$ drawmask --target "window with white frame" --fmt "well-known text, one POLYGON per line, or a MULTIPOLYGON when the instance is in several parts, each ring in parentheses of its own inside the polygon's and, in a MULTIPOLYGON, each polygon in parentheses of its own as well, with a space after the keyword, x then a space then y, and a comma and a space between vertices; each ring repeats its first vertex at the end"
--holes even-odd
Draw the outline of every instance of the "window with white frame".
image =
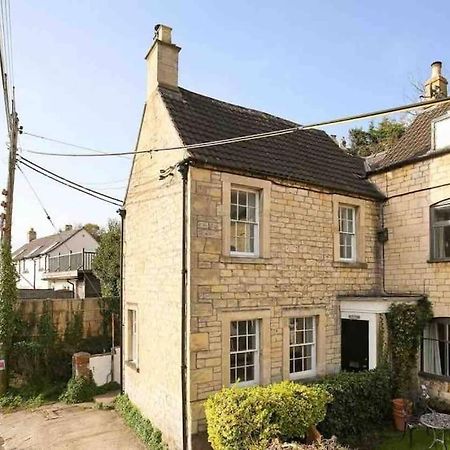
POLYGON ((311 376, 315 375, 316 371, 316 320, 313 315, 308 317, 298 317, 289 319, 289 371, 291 378, 297 378, 311 376))
POLYGON ((340 204, 338 213, 339 215, 338 219, 339 225, 339 249, 340 259, 344 261, 356 261, 356 208, 351 206, 341 205, 340 204))
POLYGON ((238 383, 241 385, 248 385, 257 384, 259 380, 259 320, 243 320, 239 321, 230 321, 230 383, 238 383))
POLYGON ((434 150, 441 150, 450 147, 450 113, 445 116, 437 119, 432 123, 433 130, 432 128, 432 134, 434 142, 433 143, 434 150))
POLYGON ((430 207, 431 250, 430 255, 432 260, 450 260, 450 198, 430 207))
POLYGON ((257 256, 259 253, 259 191, 233 188, 231 190, 230 215, 230 252, 232 255, 251 256, 257 256))
POLYGON ((137 335, 137 311, 134 309, 128 309, 128 354, 127 360, 137 365, 138 358, 137 335))

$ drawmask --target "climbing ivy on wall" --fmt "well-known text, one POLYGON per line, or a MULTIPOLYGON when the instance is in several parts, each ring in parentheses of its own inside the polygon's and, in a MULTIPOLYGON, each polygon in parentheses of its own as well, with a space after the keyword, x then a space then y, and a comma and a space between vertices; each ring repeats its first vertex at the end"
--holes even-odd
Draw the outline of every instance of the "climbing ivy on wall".
POLYGON ((389 345, 393 371, 394 395, 401 397, 408 397, 408 394, 414 392, 417 386, 417 379, 415 375, 415 371, 417 364, 418 351, 423 330, 426 324, 433 316, 432 307, 430 302, 427 298, 423 298, 415 304, 409 303, 393 303, 390 307, 387 314, 387 322, 389 334, 389 345))

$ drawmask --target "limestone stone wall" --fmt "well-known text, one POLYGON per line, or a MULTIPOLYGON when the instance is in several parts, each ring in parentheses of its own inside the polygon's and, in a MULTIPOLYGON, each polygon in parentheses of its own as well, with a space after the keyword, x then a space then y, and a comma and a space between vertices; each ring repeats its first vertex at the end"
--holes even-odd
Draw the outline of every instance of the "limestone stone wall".
POLYGON ((389 231, 389 239, 385 246, 386 284, 386 291, 391 292, 427 294, 432 302, 436 317, 450 317, 450 264, 446 262, 429 262, 430 256, 430 205, 450 197, 450 186, 440 186, 449 182, 450 166, 450 155, 446 154, 440 157, 411 164, 385 173, 375 175, 371 178, 388 197, 399 196, 388 199, 384 208, 385 216, 385 225, 389 231))
MULTIPOLYGON (((161 430, 170 449, 182 449, 182 413, 180 368, 181 360, 181 249, 182 213, 182 185, 179 173, 175 170, 174 175, 159 181, 160 171, 183 159, 184 155, 178 150, 151 154, 142 153, 135 155, 125 207, 127 212, 124 230, 124 315, 125 331, 124 356, 125 364, 124 373, 125 391, 146 417, 161 430), (130 307, 137 310, 138 360, 137 366, 127 363, 129 326, 127 319, 127 311, 130 307)), ((178 145, 182 144, 159 95, 155 90, 148 101, 143 119, 138 146, 140 150, 178 145)))
MULTIPOLYGON (((263 383, 279 381, 287 377, 286 366, 288 359, 286 340, 286 317, 298 314, 311 314, 319 317, 317 350, 319 374, 337 372, 340 367, 340 316, 337 295, 377 293, 380 286, 376 234, 379 224, 379 205, 374 201, 339 197, 340 202, 343 198, 350 203, 357 202, 362 212, 360 262, 353 264, 336 263, 335 244, 337 225, 334 216, 336 197, 325 191, 309 190, 304 186, 286 186, 272 182, 265 185, 264 202, 271 205, 269 211, 263 211, 263 220, 268 228, 263 258, 240 258, 227 256, 223 243, 227 233, 226 206, 227 185, 230 181, 230 174, 191 167, 189 176, 190 184, 190 327, 190 388, 192 433, 205 431, 203 403, 208 396, 221 388, 227 378, 226 370, 228 355, 225 333, 227 317, 262 318, 261 379, 263 383)), ((238 178, 235 183, 258 183, 258 180, 238 178)))
MULTIPOLYGON (((63 336, 68 323, 73 319, 74 314, 81 313, 83 322, 83 336, 97 336, 101 334, 102 330, 102 323, 103 319, 99 302, 99 298, 74 299, 72 298, 59 298, 37 299, 28 298, 19 300, 19 310, 22 319, 28 322, 37 324, 43 313, 47 311, 51 316, 54 324, 59 335, 63 336)), ((30 332, 36 336, 38 332, 36 328, 30 332)))

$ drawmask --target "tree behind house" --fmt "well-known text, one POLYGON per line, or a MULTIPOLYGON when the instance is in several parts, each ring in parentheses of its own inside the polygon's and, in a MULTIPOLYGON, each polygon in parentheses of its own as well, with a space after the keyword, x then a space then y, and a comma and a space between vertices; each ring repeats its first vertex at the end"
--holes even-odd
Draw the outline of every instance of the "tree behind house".
POLYGON ((403 122, 393 119, 385 118, 377 124, 373 122, 370 123, 367 132, 360 127, 349 129, 349 138, 350 146, 349 151, 352 155, 364 157, 376 154, 386 150, 396 143, 406 131, 407 125, 403 122))
POLYGON ((99 246, 96 255, 93 260, 93 272, 100 281, 102 293, 102 297, 118 297, 120 294, 120 247, 121 231, 119 221, 110 219, 106 228, 101 230, 99 234, 99 246))

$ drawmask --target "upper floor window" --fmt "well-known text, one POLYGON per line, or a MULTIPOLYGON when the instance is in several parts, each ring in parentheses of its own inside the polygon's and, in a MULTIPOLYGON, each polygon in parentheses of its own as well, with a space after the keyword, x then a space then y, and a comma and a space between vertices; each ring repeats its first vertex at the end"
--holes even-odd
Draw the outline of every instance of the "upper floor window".
POLYGON ((298 378, 306 376, 313 376, 316 372, 316 334, 315 317, 311 316, 310 317, 290 318, 289 321, 289 372, 291 378, 298 378))
POLYGON ((230 382, 242 385, 250 385, 259 383, 259 320, 239 320, 239 321, 230 321, 230 382))
POLYGON ((450 113, 445 116, 437 119, 433 121, 432 126, 433 146, 434 150, 441 150, 450 147, 450 113))
POLYGON ((431 233, 431 259, 435 259, 439 260, 446 259, 450 259, 450 200, 446 200, 431 207, 430 211, 431 233))
POLYGON ((339 225, 339 251, 340 259, 344 261, 356 261, 356 208, 351 206, 339 205, 338 219, 339 225))
POLYGON ((232 188, 231 191, 230 214, 230 252, 232 255, 255 256, 259 256, 259 192, 257 191, 232 188))

